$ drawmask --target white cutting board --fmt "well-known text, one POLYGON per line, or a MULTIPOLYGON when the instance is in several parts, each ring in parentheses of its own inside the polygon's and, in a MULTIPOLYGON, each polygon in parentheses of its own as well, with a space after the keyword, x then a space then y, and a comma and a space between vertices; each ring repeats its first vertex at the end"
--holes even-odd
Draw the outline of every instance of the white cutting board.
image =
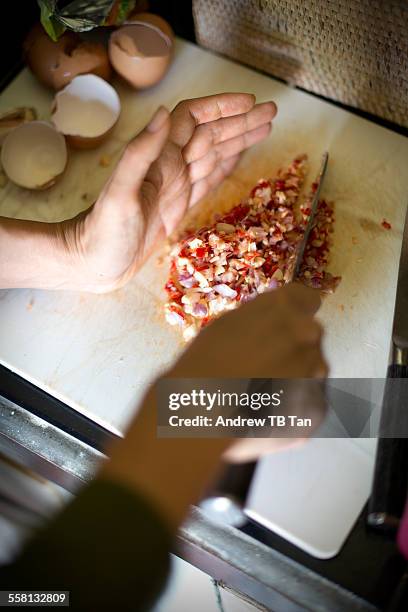
POLYGON ((315 438, 301 447, 296 447, 264 458, 259 464, 248 498, 246 512, 250 517, 315 557, 326 559, 333 557, 339 552, 353 525, 369 496, 375 456, 375 439, 315 438))
MULTIPOLYGON (((335 410, 330 410, 325 421, 316 433, 316 437, 301 446, 294 446, 281 453, 271 454, 258 463, 248 496, 245 509, 248 516, 310 554, 321 559, 333 558, 340 550, 369 496, 374 468, 377 440, 373 438, 350 439, 344 426, 337 416, 335 410)), ((348 393, 379 410, 384 383, 369 384, 366 379, 360 383, 356 380, 346 388, 348 393)), ((342 380, 338 386, 333 380, 330 387, 345 391, 345 386, 342 380)), ((374 425, 375 413, 365 435, 374 425)))
MULTIPOLYGON (((327 299, 319 314, 326 329, 325 347, 333 377, 383 376, 386 369, 403 221, 408 191, 408 140, 400 136, 299 91, 182 41, 177 41, 175 61, 161 85, 144 92, 134 92, 117 83, 123 107, 122 116, 111 140, 97 151, 73 153, 64 179, 48 192, 31 194, 9 184, 0 191, 0 214, 42 220, 58 220, 75 215, 94 200, 112 168, 99 166, 100 157, 107 154, 116 160, 125 142, 143 126, 159 103, 165 103, 170 108, 181 99, 225 91, 246 91, 255 93, 259 101, 274 99, 280 108, 271 137, 245 156, 239 168, 211 200, 218 207, 232 204, 235 198, 246 193, 251 184, 261 176, 273 174, 279 165, 288 162, 299 152, 307 151, 311 159, 311 175, 316 171, 322 151, 329 150, 331 160, 323 194, 337 203, 337 219, 331 270, 344 276, 336 295, 327 299), (393 226, 388 232, 379 226, 384 216, 393 226)), ((146 384, 171 363, 182 347, 177 333, 162 321, 161 308, 166 269, 157 267, 155 254, 137 277, 125 288, 111 295, 99 296, 25 290, 0 292, 0 361, 82 412, 114 431, 122 432, 134 414, 146 384)), ((35 105, 43 119, 49 117, 51 94, 40 86, 26 70, 0 96, 0 110, 23 104, 35 105)), ((341 439, 336 446, 342 446, 334 472, 325 469, 334 451, 324 447, 316 454, 311 445, 303 449, 319 479, 313 479, 313 501, 321 500, 315 509, 325 509, 324 482, 335 477, 350 461, 349 443, 341 439)), ((273 497, 272 473, 266 468, 258 473, 257 486, 278 503, 283 517, 289 512, 292 500, 287 490, 292 487, 303 487, 305 492, 296 524, 303 525, 302 514, 307 512, 310 484, 303 473, 273 497)), ((356 507, 351 512, 351 489, 349 496, 346 491, 335 511, 347 515, 348 530, 356 516, 356 507)), ((367 494, 367 473, 362 461, 353 460, 353 475, 367 494)), ((327 515, 326 509, 314 515, 316 531, 320 530, 323 538, 331 538, 330 529, 323 529, 327 515)))
MULTIPOLYGON (((369 496, 375 459, 376 439, 372 438, 350 439, 344 436, 348 433, 332 409, 315 436, 323 435, 332 437, 315 437, 306 444, 295 446, 283 452, 267 456, 259 463, 247 498, 246 511, 247 515, 312 555, 322 559, 331 558, 338 553, 369 496)), ((360 385, 354 389, 354 395, 366 401, 372 400, 372 392, 367 385, 360 385)))

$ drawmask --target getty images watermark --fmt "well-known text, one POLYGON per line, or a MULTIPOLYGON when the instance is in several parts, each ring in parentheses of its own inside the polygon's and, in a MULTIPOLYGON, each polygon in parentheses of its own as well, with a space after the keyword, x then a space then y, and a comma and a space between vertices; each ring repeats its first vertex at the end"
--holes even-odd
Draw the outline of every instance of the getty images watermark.
POLYGON ((398 422, 384 423, 381 418, 384 397, 395 391, 395 385, 403 386, 408 393, 408 379, 329 379, 325 381, 306 379, 179 379, 167 378, 159 381, 156 386, 158 437, 307 437, 311 436, 336 438, 353 437, 408 437, 408 411, 401 411, 401 418, 398 422))
MULTIPOLYGON (((209 412, 215 412, 219 409, 248 409, 257 412, 263 408, 275 408, 281 405, 284 389, 274 393, 246 392, 230 392, 218 390, 213 392, 209 392, 202 389, 193 389, 189 392, 174 392, 169 395, 168 407, 170 411, 178 411, 183 408, 197 408, 209 412)), ((296 415, 268 414, 262 417, 246 416, 239 414, 232 416, 219 415, 214 418, 207 415, 198 414, 188 417, 177 415, 169 415, 168 424, 172 427, 221 427, 225 428, 248 427, 283 427, 288 425, 292 427, 312 427, 312 418, 303 418, 296 415)))

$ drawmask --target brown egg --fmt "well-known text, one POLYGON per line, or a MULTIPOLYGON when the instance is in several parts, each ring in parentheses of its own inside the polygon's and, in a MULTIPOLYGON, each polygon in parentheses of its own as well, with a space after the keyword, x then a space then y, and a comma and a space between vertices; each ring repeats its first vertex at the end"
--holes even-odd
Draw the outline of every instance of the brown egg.
POLYGON ((12 182, 27 189, 42 190, 52 186, 64 171, 67 163, 67 150, 64 136, 57 131, 52 125, 42 121, 32 121, 20 125, 6 136, 2 145, 1 156, 1 162, 5 173, 12 182))
POLYGON ((112 131, 119 117, 121 109, 120 99, 115 89, 108 83, 96 75, 88 74, 77 76, 62 90, 57 93, 53 103, 51 119, 56 129, 65 136, 69 144, 74 148, 85 149, 95 148, 101 144, 112 131))
POLYGON ((92 73, 106 80, 110 80, 111 72, 107 51, 104 46, 99 43, 84 41, 76 34, 72 32, 67 32, 62 35, 57 42, 52 41, 41 25, 37 24, 30 32, 24 43, 24 50, 27 63, 34 74, 43 84, 56 90, 63 88, 78 74, 92 73))
POLYGON ((166 72, 170 64, 173 48, 173 34, 166 22, 157 16, 148 14, 137 14, 132 21, 112 33, 109 42, 109 57, 114 68, 129 84, 138 89, 143 89, 151 86, 159 82, 166 72), (164 32, 164 26, 161 21, 167 26, 164 32))

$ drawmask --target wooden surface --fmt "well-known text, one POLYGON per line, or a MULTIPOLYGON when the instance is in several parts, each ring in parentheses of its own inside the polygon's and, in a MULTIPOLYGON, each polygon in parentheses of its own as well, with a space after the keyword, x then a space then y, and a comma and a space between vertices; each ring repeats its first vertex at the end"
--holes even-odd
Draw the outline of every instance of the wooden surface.
MULTIPOLYGON (((286 163, 299 152, 308 152, 311 160, 311 176, 315 173, 322 151, 330 150, 330 164, 323 195, 336 202, 337 217, 331 270, 344 278, 335 295, 326 299, 319 315, 326 328, 325 346, 333 377, 382 376, 386 371, 403 222, 408 191, 408 175, 406 168, 408 140, 402 137, 317 99, 182 41, 177 41, 174 64, 160 86, 144 92, 135 92, 118 83, 118 89, 123 105, 122 117, 110 141, 97 150, 88 152, 72 152, 67 172, 62 181, 49 191, 32 194, 9 184, 0 191, 0 215, 43 220, 56 220, 73 216, 94 200, 126 141, 142 127, 158 104, 165 103, 170 109, 181 99, 225 91, 246 91, 255 93, 259 101, 274 99, 280 108, 271 137, 244 157, 239 168, 212 199, 213 205, 226 207, 247 191, 249 185, 263 175, 273 175, 279 165, 286 163), (112 165, 105 169, 98 164, 102 155, 112 156, 112 165), (393 226, 388 232, 380 226, 384 216, 393 226)), ((122 431, 133 414, 146 383, 170 363, 181 348, 178 334, 162 320, 161 309, 166 268, 157 266, 156 253, 137 277, 125 288, 113 294, 100 296, 26 290, 1 291, 0 296, 0 361, 114 431, 122 431)), ((49 117, 51 95, 24 70, 0 97, 0 109, 23 104, 35 105, 42 119, 49 117)))

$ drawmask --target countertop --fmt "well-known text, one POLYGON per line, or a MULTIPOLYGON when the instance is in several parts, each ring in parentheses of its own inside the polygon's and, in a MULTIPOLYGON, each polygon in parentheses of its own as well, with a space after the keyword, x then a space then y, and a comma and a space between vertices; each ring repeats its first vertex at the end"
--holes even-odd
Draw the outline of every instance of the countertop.
MULTIPOLYGON (((258 101, 274 98, 280 110, 270 139, 246 155, 236 172, 213 197, 202 205, 204 209, 225 207, 246 193, 249 186, 261 176, 273 175, 276 169, 300 152, 309 152, 312 176, 323 150, 329 149, 331 162, 323 196, 336 201, 336 227, 330 271, 344 276, 337 293, 326 300, 319 315, 326 329, 325 348, 331 367, 332 377, 384 377, 387 363, 403 223, 408 192, 407 139, 323 101, 178 39, 174 63, 162 84, 145 92, 135 92, 116 82, 123 106, 123 114, 111 139, 97 151, 73 152, 65 178, 49 191, 35 194, 8 185, 0 191, 0 215, 51 221, 72 217, 92 204, 127 141, 146 123, 155 107, 162 103, 171 108, 181 99, 225 91, 249 91, 256 94, 258 101), (111 159, 110 167, 102 167, 98 161, 107 154, 111 159), (389 232, 381 227, 383 217, 393 225, 389 232)), ((164 323, 161 313, 166 266, 157 266, 158 250, 128 287, 109 295, 97 296, 87 294, 17 290, 0 291, 0 363, 66 403, 67 407, 59 406, 58 416, 74 408, 72 415, 89 417, 84 422, 91 439, 76 440, 76 431, 71 431, 73 469, 87 469, 83 459, 74 466, 87 441, 92 447, 92 428, 101 425, 109 432, 121 434, 137 409, 138 400, 149 381, 172 362, 182 348, 178 333, 164 323)), ((359 520, 339 557, 327 562, 315 561, 277 536, 251 523, 246 528, 250 540, 239 531, 216 530, 194 509, 192 520, 180 533, 180 544, 190 560, 216 577, 256 595, 260 587, 254 576, 256 558, 269 570, 268 579, 278 606, 281 595, 294 610, 306 605, 317 610, 339 595, 335 609, 367 609, 371 607, 335 585, 339 584, 369 600, 381 604, 380 586, 395 587, 399 574, 392 544, 365 532, 364 522, 359 520), (308 602, 302 601, 303 582, 307 583, 308 602), (295 560, 285 564, 284 556, 295 560)), ((41 118, 48 119, 51 96, 25 69, 0 96, 0 110, 23 104, 35 105, 41 118)), ((42 436, 50 440, 49 423, 57 425, 56 404, 38 398, 46 428, 28 415, 20 415, 30 426, 24 445, 38 444, 27 451, 31 458, 40 449, 42 436)), ((1 408, 12 424, 19 407, 5 403, 1 408)), ((91 454, 89 461, 94 469, 95 456, 91 454)))
MULTIPOLYGON (((344 277, 335 295, 326 299, 319 315, 326 329, 325 348, 333 377, 382 377, 386 372, 401 239, 408 189, 406 166, 408 139, 300 91, 178 39, 174 62, 162 83, 148 91, 136 92, 116 82, 123 107, 122 116, 110 140, 98 150, 72 153, 66 174, 56 186, 46 192, 34 193, 22 190, 10 184, 0 190, 0 215, 51 221, 74 216, 93 202, 125 144, 146 123, 156 105, 163 104, 171 108, 181 99, 225 91, 249 91, 256 94, 258 101, 274 99, 280 108, 270 138, 247 154, 234 174, 202 208, 225 207, 247 192, 249 186, 262 175, 270 175, 299 152, 309 152, 312 176, 317 168, 322 150, 330 150, 330 162, 323 195, 336 203, 336 225, 330 270, 344 277), (112 160, 110 167, 102 167, 98 161, 107 154, 112 160), (381 227, 383 217, 392 224, 392 229, 388 231, 381 227)), ((80 293, 15 290, 0 291, 0 362, 114 432, 122 432, 136 410, 138 402, 149 381, 170 364, 183 347, 178 333, 163 321, 162 310, 166 265, 158 266, 159 249, 127 287, 112 294, 100 296, 80 293)), ((23 70, 0 97, 0 109, 27 103, 37 108, 41 118, 49 118, 51 94, 34 80, 28 70, 23 70)))

